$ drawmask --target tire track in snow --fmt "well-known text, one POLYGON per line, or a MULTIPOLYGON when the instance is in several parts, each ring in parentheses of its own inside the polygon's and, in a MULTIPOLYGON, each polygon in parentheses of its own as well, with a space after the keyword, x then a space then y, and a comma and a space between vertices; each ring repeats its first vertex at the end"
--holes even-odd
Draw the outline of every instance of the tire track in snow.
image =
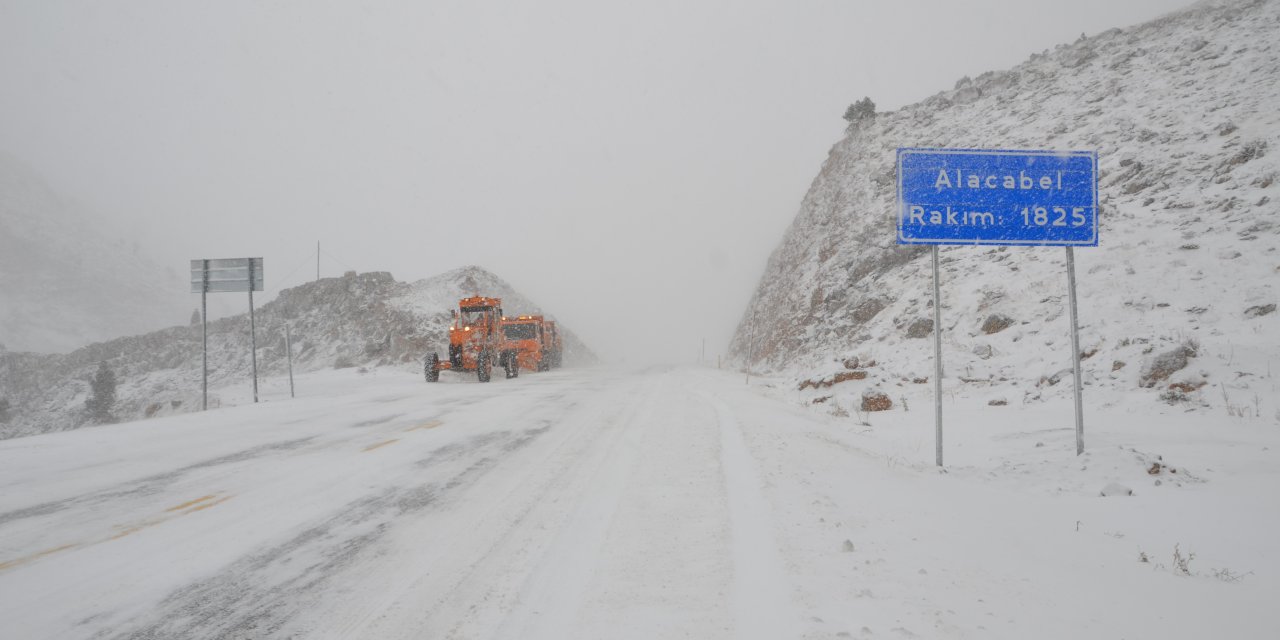
POLYGON ((583 605, 622 492, 635 466, 638 453, 638 438, 634 428, 651 413, 648 402, 639 403, 644 394, 635 394, 632 404, 622 416, 622 423, 610 439, 605 452, 581 479, 586 486, 573 512, 562 526, 560 534, 547 550, 521 589, 519 606, 509 613, 496 637, 529 640, 558 640, 567 637, 576 624, 583 605))
MULTIPOLYGON (((576 389, 555 421, 553 440, 544 440, 521 460, 507 460, 505 475, 492 474, 477 486, 458 496, 446 519, 417 537, 427 551, 417 560, 428 571, 404 573, 399 583, 384 589, 384 599, 371 610, 353 617, 336 613, 321 627, 314 627, 317 638, 375 637, 380 638, 448 638, 529 637, 523 628, 505 636, 497 633, 508 618, 521 616, 525 601, 541 595, 534 583, 555 593, 571 593, 549 605, 574 614, 583 600, 580 591, 564 583, 555 564, 544 559, 568 531, 564 523, 573 517, 579 498, 608 467, 612 450, 644 394, 630 389, 609 389, 601 395, 598 383, 586 390, 576 389)), ((579 567, 587 572, 574 584, 583 585, 590 580, 594 556, 588 552, 579 567)))
POLYGON ((730 547, 730 519, 723 472, 720 464, 721 434, 713 407, 688 390, 688 377, 665 371, 644 374, 659 381, 658 387, 644 398, 644 410, 633 427, 635 464, 617 498, 617 504, 574 628, 566 630, 562 637, 649 640, 656 638, 697 638, 701 640, 733 639, 732 599, 734 570, 730 547))
POLYGON ((55 501, 43 503, 0 514, 0 527, 23 519, 53 514, 74 507, 103 504, 116 499, 154 496, 159 493, 182 477, 195 471, 248 461, 268 454, 294 450, 314 440, 314 436, 282 441, 256 446, 233 453, 212 458, 177 469, 134 480, 112 488, 55 501))
POLYGON ((777 541, 775 524, 769 504, 762 492, 762 482, 756 463, 745 442, 740 426, 726 403, 704 392, 697 393, 715 409, 722 441, 721 456, 731 523, 731 552, 735 571, 732 608, 736 627, 735 637, 768 639, 797 638, 801 636, 798 613, 792 599, 793 591, 777 541))
MULTIPOLYGON (((287 627, 297 615, 313 607, 343 570, 374 554, 378 542, 389 532, 397 518, 431 508, 447 493, 473 483, 497 463, 492 455, 482 455, 447 479, 388 489, 374 496, 349 503, 331 517, 304 530, 284 542, 245 557, 213 575, 174 591, 146 619, 127 622, 123 627, 104 629, 93 635, 94 639, 241 638, 269 637, 287 627)), ((504 432, 475 437, 463 444, 450 444, 435 450, 418 466, 433 466, 449 462, 465 462, 464 457, 496 447, 503 454, 525 446, 547 431, 545 427, 518 432, 504 432)))

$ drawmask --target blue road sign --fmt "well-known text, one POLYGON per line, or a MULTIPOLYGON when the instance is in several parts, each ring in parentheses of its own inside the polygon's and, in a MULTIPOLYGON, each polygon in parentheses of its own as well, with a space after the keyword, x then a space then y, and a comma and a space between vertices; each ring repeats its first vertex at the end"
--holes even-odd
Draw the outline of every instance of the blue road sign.
POLYGON ((899 148, 897 157, 899 185, 898 244, 1096 246, 1098 242, 1096 151, 1031 151, 899 148))

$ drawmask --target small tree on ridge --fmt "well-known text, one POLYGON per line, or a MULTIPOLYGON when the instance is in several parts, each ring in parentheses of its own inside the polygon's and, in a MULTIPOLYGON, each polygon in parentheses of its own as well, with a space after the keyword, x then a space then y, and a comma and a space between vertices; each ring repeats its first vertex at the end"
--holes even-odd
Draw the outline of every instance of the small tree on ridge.
POLYGON ((843 117, 848 123, 847 131, 851 131, 858 127, 862 122, 874 119, 876 111, 875 103, 868 97, 864 97, 863 99, 850 105, 846 110, 843 117))
POLYGON ((85 405, 91 421, 95 424, 103 424, 115 421, 111 413, 115 402, 117 381, 114 373, 104 360, 100 362, 99 368, 95 374, 89 381, 91 389, 91 396, 86 400, 85 405))

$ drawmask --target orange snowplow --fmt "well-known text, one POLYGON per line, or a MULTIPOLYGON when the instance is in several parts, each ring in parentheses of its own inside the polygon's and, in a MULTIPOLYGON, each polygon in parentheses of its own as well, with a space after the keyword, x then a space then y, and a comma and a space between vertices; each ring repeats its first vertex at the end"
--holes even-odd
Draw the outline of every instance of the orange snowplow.
POLYGON ((508 352, 515 353, 519 367, 541 371, 546 371, 559 364, 559 335, 554 322, 545 320, 542 315, 524 315, 516 317, 503 318, 501 322, 503 335, 508 352))
POLYGON ((518 377, 519 362, 513 349, 508 346, 502 335, 501 327, 502 313, 502 299, 477 296, 461 299, 449 330, 448 359, 441 360, 438 353, 434 352, 428 355, 424 363, 424 373, 427 382, 437 382, 441 371, 475 372, 479 382, 490 382, 493 366, 503 366, 507 378, 518 377))

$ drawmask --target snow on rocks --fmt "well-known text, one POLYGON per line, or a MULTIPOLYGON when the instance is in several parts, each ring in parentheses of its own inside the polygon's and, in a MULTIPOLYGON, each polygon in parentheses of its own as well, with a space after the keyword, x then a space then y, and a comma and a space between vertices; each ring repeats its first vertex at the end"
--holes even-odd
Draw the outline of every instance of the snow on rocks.
POLYGON ((1113 482, 1108 484, 1101 490, 1100 495, 1104 497, 1121 496, 1130 496, 1134 495, 1133 490, 1122 484, 1113 482))

